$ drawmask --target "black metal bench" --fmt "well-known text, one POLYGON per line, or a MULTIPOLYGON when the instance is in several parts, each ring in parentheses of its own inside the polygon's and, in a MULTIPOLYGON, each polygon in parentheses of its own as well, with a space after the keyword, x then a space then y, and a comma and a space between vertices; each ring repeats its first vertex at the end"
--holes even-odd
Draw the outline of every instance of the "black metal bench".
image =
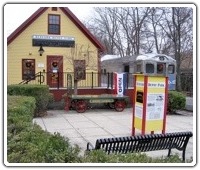
POLYGON ((89 141, 87 144, 87 151, 94 150, 102 149, 103 150, 107 153, 122 153, 124 154, 130 152, 144 152, 149 151, 162 150, 169 149, 168 154, 169 157, 172 149, 176 149, 180 151, 182 151, 182 159, 185 163, 185 154, 187 143, 188 145, 189 138, 193 136, 193 132, 174 132, 176 133, 155 134, 140 135, 124 137, 117 137, 111 138, 97 139, 96 141, 95 148, 89 141))

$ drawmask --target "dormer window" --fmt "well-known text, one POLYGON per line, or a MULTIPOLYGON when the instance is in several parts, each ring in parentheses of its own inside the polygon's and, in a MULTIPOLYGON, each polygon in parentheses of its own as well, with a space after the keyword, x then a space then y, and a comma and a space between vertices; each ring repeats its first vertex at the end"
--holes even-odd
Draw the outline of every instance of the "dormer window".
POLYGON ((48 16, 48 34, 53 34, 60 35, 60 15, 56 15, 50 14, 48 16))

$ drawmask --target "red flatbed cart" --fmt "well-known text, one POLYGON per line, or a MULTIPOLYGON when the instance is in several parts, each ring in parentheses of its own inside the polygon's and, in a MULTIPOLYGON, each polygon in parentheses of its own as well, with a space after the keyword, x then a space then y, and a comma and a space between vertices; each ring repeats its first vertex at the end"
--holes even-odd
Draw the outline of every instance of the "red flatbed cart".
POLYGON ((110 108, 114 109, 119 112, 123 111, 127 104, 129 97, 124 95, 106 94, 102 94, 100 95, 71 95, 69 98, 71 102, 71 107, 76 109, 75 110, 79 113, 82 113, 86 111, 90 104, 104 103, 108 105, 110 108))

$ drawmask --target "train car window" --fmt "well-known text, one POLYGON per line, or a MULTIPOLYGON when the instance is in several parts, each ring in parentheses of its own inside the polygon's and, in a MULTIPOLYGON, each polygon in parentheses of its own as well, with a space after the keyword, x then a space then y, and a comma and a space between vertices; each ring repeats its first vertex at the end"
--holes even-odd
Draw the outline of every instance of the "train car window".
POLYGON ((142 67, 141 63, 139 64, 135 64, 134 67, 135 72, 138 73, 142 74, 142 67))
POLYGON ((158 63, 157 66, 157 73, 159 74, 163 74, 165 69, 165 65, 162 63, 158 63))
POLYGON ((146 73, 154 73, 154 64, 148 63, 146 65, 146 73))
POLYGON ((168 74, 174 74, 175 70, 175 66, 173 65, 169 65, 168 68, 168 74))

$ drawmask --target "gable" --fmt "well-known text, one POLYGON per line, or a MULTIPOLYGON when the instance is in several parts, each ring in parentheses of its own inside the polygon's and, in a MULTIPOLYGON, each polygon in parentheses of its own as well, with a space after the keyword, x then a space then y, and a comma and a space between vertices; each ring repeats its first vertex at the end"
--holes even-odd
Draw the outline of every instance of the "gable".
MULTIPOLYGON (((104 51, 104 47, 103 46, 89 31, 79 20, 67 7, 59 7, 59 11, 62 11, 63 14, 65 19, 63 19, 64 22, 60 24, 64 24, 68 22, 65 22, 68 20, 76 26, 75 29, 78 29, 82 34, 86 36, 97 49, 102 52, 104 51)), ((51 8, 47 7, 41 7, 32 15, 21 25, 7 38, 7 43, 8 45, 18 37, 21 33, 25 31, 28 27, 33 26, 34 22, 39 19, 42 15, 43 14, 49 10, 51 10, 51 8)), ((65 34, 65 32, 61 30, 61 34, 65 34)), ((62 28, 63 25, 61 25, 61 29, 65 30, 64 29, 66 28, 62 28)), ((48 19, 46 18, 45 18, 46 20, 48 19)), ((55 11, 54 12, 55 14, 55 11)), ((46 25, 47 27, 47 24, 46 25)))

